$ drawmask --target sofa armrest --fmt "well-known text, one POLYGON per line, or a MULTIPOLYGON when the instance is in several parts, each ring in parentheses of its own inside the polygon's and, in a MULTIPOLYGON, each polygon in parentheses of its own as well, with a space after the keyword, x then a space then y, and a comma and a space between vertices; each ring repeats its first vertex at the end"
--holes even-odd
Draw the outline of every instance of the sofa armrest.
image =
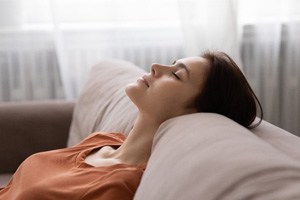
POLYGON ((73 109, 76 102, 66 101, 54 101, 48 101, 17 102, 0 103, 0 169, 0 173, 7 173, 14 172, 19 165, 25 158, 34 153, 53 149, 62 148, 66 146, 70 125, 71 124, 73 109))

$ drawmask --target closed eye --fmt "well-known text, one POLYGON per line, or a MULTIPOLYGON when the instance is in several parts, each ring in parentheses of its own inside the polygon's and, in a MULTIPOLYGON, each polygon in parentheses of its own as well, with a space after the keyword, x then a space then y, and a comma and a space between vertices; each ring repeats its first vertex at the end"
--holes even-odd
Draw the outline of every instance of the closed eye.
POLYGON ((177 62, 177 60, 175 60, 172 64, 173 66, 174 64, 176 68, 176 66, 179 68, 183 68, 185 71, 188 77, 189 80, 190 76, 190 72, 188 68, 185 64, 181 62, 177 62))
POLYGON ((174 72, 172 72, 172 76, 173 74, 174 76, 177 80, 181 80, 179 76, 174 72))

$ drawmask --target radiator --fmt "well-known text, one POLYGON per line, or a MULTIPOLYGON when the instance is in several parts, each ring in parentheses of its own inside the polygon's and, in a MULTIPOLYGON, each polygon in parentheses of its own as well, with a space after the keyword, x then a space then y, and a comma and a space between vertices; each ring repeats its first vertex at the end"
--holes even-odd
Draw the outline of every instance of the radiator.
POLYGON ((63 98, 64 96, 59 74, 57 61, 55 53, 53 50, 53 44, 49 40, 49 35, 45 34, 31 34, 29 38, 27 34, 20 33, 8 34, 0 34, 0 84, 1 82, 0 91, 0 101, 11 101, 49 99, 63 98))

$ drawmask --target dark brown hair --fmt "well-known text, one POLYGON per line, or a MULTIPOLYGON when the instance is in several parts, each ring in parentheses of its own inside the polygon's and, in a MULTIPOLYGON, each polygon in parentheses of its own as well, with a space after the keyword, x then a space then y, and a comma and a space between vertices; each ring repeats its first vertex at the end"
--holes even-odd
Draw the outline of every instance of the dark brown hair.
POLYGON ((207 51, 200 56, 204 58, 210 63, 210 71, 209 73, 203 89, 196 101, 196 107, 199 112, 208 112, 217 113, 225 116, 248 128, 252 128, 256 127, 261 123, 263 116, 263 111, 259 101, 242 72, 235 62, 226 54, 222 52, 211 52, 207 51), (252 124, 256 117, 258 111, 257 106, 259 107, 260 113, 260 121, 254 125, 252 124))

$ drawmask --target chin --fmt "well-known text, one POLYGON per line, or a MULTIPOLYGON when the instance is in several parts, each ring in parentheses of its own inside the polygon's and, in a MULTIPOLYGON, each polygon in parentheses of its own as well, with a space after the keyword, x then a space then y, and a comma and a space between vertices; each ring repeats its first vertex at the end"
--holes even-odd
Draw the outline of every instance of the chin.
POLYGON ((135 83, 130 83, 132 84, 128 84, 125 88, 125 92, 126 94, 133 103, 139 108, 141 105, 142 107, 143 102, 145 102, 146 98, 145 90, 139 85, 135 83))
POLYGON ((136 98, 138 93, 138 89, 136 84, 134 83, 130 83, 132 84, 128 84, 125 88, 125 92, 126 94, 135 105, 136 98))
POLYGON ((125 88, 125 92, 127 96, 131 96, 129 95, 135 91, 133 90, 137 90, 135 88, 137 87, 135 83, 129 83, 131 84, 127 84, 125 88))

